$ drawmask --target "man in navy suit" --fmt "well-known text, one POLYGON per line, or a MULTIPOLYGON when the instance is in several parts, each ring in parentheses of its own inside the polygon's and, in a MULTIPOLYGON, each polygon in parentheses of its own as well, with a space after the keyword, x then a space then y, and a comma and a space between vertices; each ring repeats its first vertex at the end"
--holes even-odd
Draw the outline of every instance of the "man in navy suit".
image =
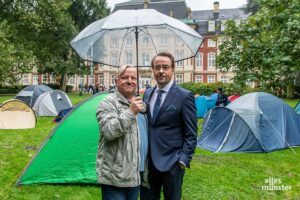
POLYGON ((159 200, 161 191, 163 188, 164 200, 180 200, 181 198, 183 179, 185 168, 189 166, 196 147, 197 129, 197 121, 195 101, 192 93, 178 86, 174 83, 173 78, 175 67, 174 57, 165 51, 156 55, 152 60, 152 71, 157 83, 156 86, 145 91, 144 100, 150 107, 148 114, 149 129, 149 176, 150 190, 147 199, 159 200))

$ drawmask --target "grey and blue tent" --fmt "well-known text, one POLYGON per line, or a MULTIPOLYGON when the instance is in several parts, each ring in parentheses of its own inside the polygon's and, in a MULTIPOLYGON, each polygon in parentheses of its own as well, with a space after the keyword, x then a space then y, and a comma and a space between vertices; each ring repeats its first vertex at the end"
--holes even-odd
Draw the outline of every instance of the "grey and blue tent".
POLYGON ((295 110, 297 114, 300 114, 300 100, 295 107, 295 110))
POLYGON ((270 94, 261 92, 247 94, 237 99, 226 107, 217 107, 211 110, 206 116, 204 120, 202 134, 198 141, 197 146, 215 152, 270 152, 276 150, 300 145, 300 116, 288 105, 278 98, 270 94))
POLYGON ((65 92, 58 90, 51 90, 40 95, 32 107, 35 112, 37 116, 57 116, 60 111, 66 109, 73 107, 71 101, 65 92))
POLYGON ((26 103, 28 106, 33 107, 35 103, 35 102, 40 95, 44 93, 52 90, 51 88, 45 85, 40 84, 38 85, 30 85, 21 90, 16 96, 15 99, 18 99, 26 103))

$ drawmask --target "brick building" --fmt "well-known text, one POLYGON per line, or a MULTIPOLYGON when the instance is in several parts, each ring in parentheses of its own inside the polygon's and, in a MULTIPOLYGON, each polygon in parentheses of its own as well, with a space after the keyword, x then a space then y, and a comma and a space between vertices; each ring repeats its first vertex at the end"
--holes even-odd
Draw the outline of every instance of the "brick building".
MULTIPOLYGON (((174 79, 178 84, 185 82, 202 82, 213 83, 219 81, 226 83, 231 81, 229 79, 235 75, 231 72, 224 72, 218 71, 216 64, 216 59, 218 52, 218 47, 222 41, 222 34, 225 29, 225 22, 228 20, 235 20, 238 24, 249 16, 244 13, 242 9, 238 8, 230 9, 220 9, 219 2, 214 2, 211 10, 206 10, 192 11, 192 8, 187 7, 185 0, 131 0, 123 3, 116 4, 113 12, 121 9, 125 10, 138 9, 145 9, 149 8, 154 9, 164 14, 178 19, 192 27, 195 30, 204 38, 204 42, 200 48, 198 53, 195 58, 191 58, 177 63, 175 68, 174 79)), ((80 76, 74 76, 68 77, 68 85, 73 85, 74 90, 78 90, 79 83, 90 85, 93 84, 98 84, 106 89, 115 84, 114 83, 116 68, 98 64, 94 66, 94 72, 88 75, 80 76)), ((40 82, 44 83, 55 82, 55 77, 50 77, 46 75, 38 75, 34 73, 23 79, 23 84, 36 84, 40 82)), ((150 68, 144 68, 139 71, 140 78, 139 79, 141 88, 146 84, 154 85, 155 81, 152 75, 150 68)), ((146 53, 143 62, 150 62, 151 60, 150 56, 146 53)), ((169 48, 176 48, 172 42, 164 44, 169 48)), ((124 58, 127 62, 133 64, 132 59, 124 58)), ((182 52, 178 51, 179 55, 182 52)))

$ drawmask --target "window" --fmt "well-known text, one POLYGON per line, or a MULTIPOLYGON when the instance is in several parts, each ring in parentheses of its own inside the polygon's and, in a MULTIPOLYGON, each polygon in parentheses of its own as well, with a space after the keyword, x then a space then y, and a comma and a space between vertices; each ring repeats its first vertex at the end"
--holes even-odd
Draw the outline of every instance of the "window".
POLYGON ((220 81, 224 83, 227 83, 228 81, 228 77, 226 76, 221 76, 220 81))
POLYGON ((182 46, 183 44, 183 40, 178 36, 176 36, 176 43, 178 46, 182 46))
POLYGON ((111 75, 111 85, 115 85, 115 81, 116 77, 115 75, 111 75))
POLYGON ((112 38, 111 43, 112 48, 113 47, 117 47, 118 45, 118 39, 114 38, 112 38))
POLYGON ((23 79, 23 83, 24 85, 28 85, 29 84, 28 75, 24 75, 23 79))
POLYGON ((142 44, 146 46, 149 45, 149 37, 145 36, 144 38, 143 36, 142 43, 142 44))
POLYGON ((73 85, 74 85, 74 76, 70 76, 68 80, 68 84, 73 85))
POLYGON ((215 83, 215 75, 208 75, 208 83, 215 83))
POLYGON ((160 40, 160 44, 163 45, 167 45, 167 36, 165 35, 161 35, 160 40))
POLYGON ((216 59, 215 58, 215 53, 209 53, 208 56, 208 67, 210 68, 214 68, 215 66, 216 59))
POLYGON ((196 56, 196 68, 202 68, 203 66, 203 54, 198 52, 196 56))
POLYGON ((47 75, 43 74, 45 75, 42 75, 43 79, 42 77, 42 83, 47 83, 47 75))
POLYGON ((39 84, 38 83, 38 75, 33 75, 33 85, 39 84))
POLYGON ((80 83, 83 84, 84 84, 84 76, 82 74, 80 77, 80 83))
POLYGON ((126 40, 126 45, 128 46, 132 46, 133 44, 133 38, 131 37, 127 37, 126 40))
POLYGON ((150 66, 150 57, 148 53, 142 53, 142 65, 145 66, 150 66))
POLYGON ((56 83, 56 76, 55 75, 51 75, 50 78, 50 82, 52 83, 56 83))
POLYGON ((225 20, 221 20, 221 31, 225 31, 226 27, 226 21, 225 20))
POLYGON ((176 74, 175 77, 176 84, 180 84, 183 83, 183 75, 181 74, 176 74))
POLYGON ((95 79, 94 75, 89 75, 89 84, 95 84, 95 79))
POLYGON ((202 83, 203 81, 203 76, 201 75, 195 75, 195 82, 198 83, 202 83))
POLYGON ((208 31, 210 32, 214 32, 215 30, 215 21, 209 21, 208 24, 208 31))
POLYGON ((119 65, 118 64, 117 53, 112 53, 111 56, 111 64, 115 66, 119 65))
MULTIPOLYGON (((184 59, 183 58, 183 54, 184 54, 183 50, 178 50, 180 51, 175 51, 175 56, 176 60, 184 59)), ((183 66, 183 61, 180 61, 176 63, 176 66, 181 67, 183 66)))
POLYGON ((216 47, 216 41, 212 39, 208 39, 208 47, 216 47))
POLYGON ((133 64, 133 60, 132 59, 133 57, 131 52, 126 52, 126 62, 125 60, 126 64, 133 64))
POLYGON ((99 85, 103 86, 104 84, 104 76, 103 75, 99 75, 99 85))

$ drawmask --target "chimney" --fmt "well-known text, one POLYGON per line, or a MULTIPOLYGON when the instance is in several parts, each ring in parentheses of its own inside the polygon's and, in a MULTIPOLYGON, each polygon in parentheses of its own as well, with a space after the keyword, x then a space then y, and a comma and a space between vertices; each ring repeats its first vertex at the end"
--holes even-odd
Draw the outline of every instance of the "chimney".
POLYGON ((148 0, 144 0, 144 9, 147 9, 148 7, 148 0))
POLYGON ((215 3, 214 1, 214 5, 213 12, 215 13, 219 13, 219 3, 217 0, 215 3))
POLYGON ((174 17, 174 13, 173 10, 170 10, 170 17, 174 18, 172 17, 174 17))
POLYGON ((190 7, 187 7, 188 20, 189 19, 193 18, 192 17, 192 12, 190 7))
POLYGON ((214 20, 220 19, 219 18, 219 14, 220 10, 219 7, 219 3, 217 0, 215 3, 214 1, 214 5, 213 12, 214 20))

